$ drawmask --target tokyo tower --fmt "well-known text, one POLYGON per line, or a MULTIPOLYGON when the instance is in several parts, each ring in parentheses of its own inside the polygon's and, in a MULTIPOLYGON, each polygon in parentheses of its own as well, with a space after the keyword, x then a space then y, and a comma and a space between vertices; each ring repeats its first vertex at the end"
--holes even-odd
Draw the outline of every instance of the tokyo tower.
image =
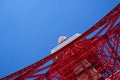
POLYGON ((77 33, 72 36, 68 38, 62 36, 63 40, 64 41, 60 42, 59 43, 56 47, 51 50, 51 54, 50 55, 35 63, 14 73, 9 75, 5 77, 0 79, 1 80, 120 80, 120 2, 116 7, 105 16, 98 22, 94 25, 91 28, 81 35, 78 33, 77 33))

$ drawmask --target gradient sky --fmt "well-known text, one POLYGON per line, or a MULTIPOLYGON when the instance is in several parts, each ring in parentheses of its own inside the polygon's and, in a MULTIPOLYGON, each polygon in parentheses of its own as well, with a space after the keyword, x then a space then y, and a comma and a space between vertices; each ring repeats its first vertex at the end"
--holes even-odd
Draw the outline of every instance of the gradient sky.
POLYGON ((52 47, 53 48, 57 43, 57 38, 61 35, 65 35, 69 37, 70 36, 77 32, 82 33, 83 33, 87 30, 93 25, 97 22, 110 11, 120 2, 120 0, 0 0, 0 77, 4 77, 5 76, 21 69, 39 60, 48 55, 52 47))

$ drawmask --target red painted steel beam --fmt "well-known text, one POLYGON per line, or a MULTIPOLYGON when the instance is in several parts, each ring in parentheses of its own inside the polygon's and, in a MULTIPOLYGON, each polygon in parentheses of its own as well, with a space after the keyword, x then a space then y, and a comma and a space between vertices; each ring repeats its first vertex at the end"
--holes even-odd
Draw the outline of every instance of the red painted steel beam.
POLYGON ((109 78, 112 79, 116 79, 115 75, 114 75, 119 69, 120 71, 120 55, 117 53, 120 53, 120 21, 117 20, 120 19, 120 4, 118 4, 113 10, 104 17, 97 23, 93 26, 87 31, 79 37, 61 49, 56 52, 29 66, 21 70, 7 76, 3 78, 0 79, 3 80, 25 80, 31 78, 33 78, 37 80, 52 80, 56 79, 61 80, 80 80, 84 78, 86 80, 101 80, 110 77, 108 76, 113 76, 109 78), (97 31, 96 32, 93 37, 90 38, 86 38, 95 31, 97 31), (52 60, 57 59, 54 61, 52 60), (119 21, 118 22, 118 23, 115 22, 119 21), (44 71, 47 70, 46 72, 44 71))

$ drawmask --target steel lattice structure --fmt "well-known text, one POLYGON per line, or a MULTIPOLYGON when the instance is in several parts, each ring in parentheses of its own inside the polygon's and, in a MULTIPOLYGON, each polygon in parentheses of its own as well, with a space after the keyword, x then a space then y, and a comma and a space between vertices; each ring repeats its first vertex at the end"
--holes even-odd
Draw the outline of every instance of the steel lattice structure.
POLYGON ((31 79, 38 80, 106 80, 120 80, 120 4, 118 4, 115 8, 104 17, 87 31, 76 39, 74 40, 70 43, 52 54, 41 60, 21 70, 7 76, 3 78, 0 79, 3 80, 27 80, 31 79), (92 35, 92 36, 89 35, 93 34, 92 35))

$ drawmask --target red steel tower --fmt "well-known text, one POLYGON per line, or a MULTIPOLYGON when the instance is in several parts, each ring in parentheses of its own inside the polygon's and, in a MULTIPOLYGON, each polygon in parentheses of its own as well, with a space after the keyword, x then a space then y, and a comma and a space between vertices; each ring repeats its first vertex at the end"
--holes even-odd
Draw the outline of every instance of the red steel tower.
POLYGON ((3 80, 33 80, 31 79, 38 80, 120 80, 120 4, 118 4, 115 8, 104 17, 87 31, 81 35, 77 34, 76 34, 69 38, 64 41, 54 48, 53 48, 51 52, 52 54, 41 60, 21 70, 7 76, 3 78, 0 79, 3 80))

